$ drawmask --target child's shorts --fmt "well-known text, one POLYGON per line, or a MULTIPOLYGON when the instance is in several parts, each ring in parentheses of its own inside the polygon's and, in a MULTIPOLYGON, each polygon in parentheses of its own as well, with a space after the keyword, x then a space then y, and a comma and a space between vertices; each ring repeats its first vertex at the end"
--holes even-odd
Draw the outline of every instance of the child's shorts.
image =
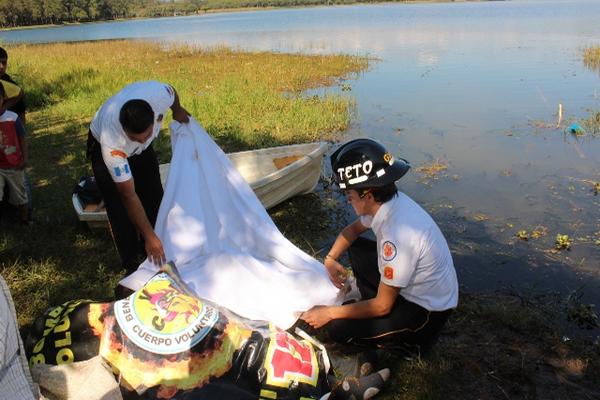
POLYGON ((0 169, 0 198, 3 196, 5 184, 7 185, 9 190, 9 195, 8 202, 13 205, 18 206, 23 205, 28 203, 27 195, 25 187, 25 174, 24 170, 0 169))

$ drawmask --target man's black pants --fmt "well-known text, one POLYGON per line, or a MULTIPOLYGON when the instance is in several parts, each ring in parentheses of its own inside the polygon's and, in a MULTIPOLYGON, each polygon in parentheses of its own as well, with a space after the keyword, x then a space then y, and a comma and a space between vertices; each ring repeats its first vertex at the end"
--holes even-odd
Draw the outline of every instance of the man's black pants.
MULTIPOLYGON (((336 342, 387 348, 405 348, 409 345, 417 345, 423 348, 427 348, 434 344, 440 332, 453 310, 437 312, 429 311, 422 307, 405 299, 399 294, 390 314, 381 317, 362 319, 336 319, 327 324, 330 337, 336 342)), ((349 248, 350 263, 360 292, 363 300, 372 298, 376 296, 380 280, 380 274, 378 268, 377 247, 376 242, 360 237, 349 248)))
MULTIPOLYGON (((144 243, 137 230, 131 221, 123 204, 114 182, 102 157, 100 144, 89 131, 87 146, 87 155, 91 162, 94 175, 99 188, 103 196, 108 217, 113 237, 122 262, 122 266, 126 269, 128 274, 136 270, 142 258, 146 256, 144 247, 144 243)), ((150 224, 154 227, 163 193, 160 177, 158 161, 152 144, 140 154, 129 157, 128 162, 134 179, 135 189, 144 209, 150 224)))

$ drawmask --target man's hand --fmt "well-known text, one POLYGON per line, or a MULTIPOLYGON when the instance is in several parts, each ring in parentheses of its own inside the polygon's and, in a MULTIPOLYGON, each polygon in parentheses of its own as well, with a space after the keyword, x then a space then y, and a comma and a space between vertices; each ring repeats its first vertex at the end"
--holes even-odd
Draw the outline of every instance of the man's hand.
POLYGON ((172 88, 174 92, 174 101, 171 107, 172 112, 173 116, 173 119, 181 123, 189 123, 189 117, 190 113, 182 107, 177 92, 174 88, 172 88))
POLYGON ((150 237, 144 238, 145 244, 145 248, 147 256, 150 261, 158 266, 160 266, 166 262, 166 259, 163 248, 162 243, 156 234, 152 233, 153 234, 148 236, 150 237))
POLYGON ((324 264, 327 270, 330 279, 333 284, 339 289, 343 288, 345 282, 347 278, 348 271, 344 268, 345 267, 336 260, 331 257, 325 257, 324 264))
POLYGON ((316 329, 322 327, 333 319, 330 315, 330 308, 326 306, 315 306, 307 311, 301 314, 300 318, 305 321, 311 326, 316 329))
POLYGON ((183 107, 179 106, 180 107, 173 108, 173 119, 181 123, 188 123, 189 121, 189 115, 190 115, 183 107))

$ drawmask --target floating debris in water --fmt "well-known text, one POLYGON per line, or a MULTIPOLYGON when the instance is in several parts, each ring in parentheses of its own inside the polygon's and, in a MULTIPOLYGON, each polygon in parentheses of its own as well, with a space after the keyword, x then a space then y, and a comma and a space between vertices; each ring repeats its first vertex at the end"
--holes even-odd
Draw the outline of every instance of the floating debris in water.
POLYGON ((586 134, 585 130, 579 124, 575 123, 572 123, 565 131, 576 136, 585 136, 586 134))
POLYGON ((480 222, 489 220, 490 218, 486 215, 482 213, 481 213, 473 216, 474 220, 480 222))

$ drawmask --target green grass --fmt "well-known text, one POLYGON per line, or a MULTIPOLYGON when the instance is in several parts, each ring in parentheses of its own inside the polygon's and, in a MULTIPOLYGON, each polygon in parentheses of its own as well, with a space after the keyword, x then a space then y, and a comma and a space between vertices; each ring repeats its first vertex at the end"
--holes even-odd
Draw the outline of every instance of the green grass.
MULTIPOLYGON (((107 231, 92 232, 77 222, 70 198, 72 189, 79 177, 90 175, 92 171, 85 158, 85 141, 90 120, 102 102, 125 85, 134 81, 156 79, 172 84, 179 93, 182 103, 203 125, 226 151, 231 151, 333 138, 351 123, 354 99, 332 88, 366 70, 369 62, 366 58, 342 55, 321 56, 238 52, 223 48, 164 47, 158 44, 138 41, 107 41, 61 44, 6 46, 10 56, 9 72, 25 87, 29 109, 27 121, 30 162, 27 172, 33 184, 33 198, 35 210, 35 225, 28 227, 16 226, 15 219, 5 215, 0 230, 0 272, 6 279, 14 295, 20 323, 27 324, 47 307, 77 298, 110 299, 113 288, 122 275, 117 254, 107 231), (321 96, 305 96, 304 90, 331 86, 329 93, 321 96)), ((169 161, 170 153, 168 134, 159 137, 158 147, 160 161, 169 161)))

